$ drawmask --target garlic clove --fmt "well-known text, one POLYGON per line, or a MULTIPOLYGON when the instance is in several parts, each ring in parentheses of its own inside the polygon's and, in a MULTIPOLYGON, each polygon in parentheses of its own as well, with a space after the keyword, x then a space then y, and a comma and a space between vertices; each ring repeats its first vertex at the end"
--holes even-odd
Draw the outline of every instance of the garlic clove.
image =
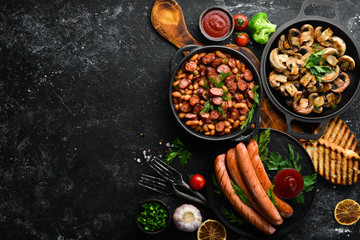
POLYGON ((178 229, 183 231, 192 232, 198 229, 201 224, 202 220, 202 217, 200 211, 194 206, 190 204, 184 204, 182 205, 176 209, 173 215, 173 220, 175 225, 178 229))

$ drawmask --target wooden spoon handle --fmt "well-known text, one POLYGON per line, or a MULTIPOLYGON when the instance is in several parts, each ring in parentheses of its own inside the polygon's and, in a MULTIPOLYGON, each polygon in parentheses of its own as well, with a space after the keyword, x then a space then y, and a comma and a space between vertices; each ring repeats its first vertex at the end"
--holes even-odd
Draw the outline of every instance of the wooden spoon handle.
POLYGON ((202 46, 204 45, 194 39, 189 32, 186 26, 182 10, 180 6, 176 1, 172 0, 156 0, 152 9, 151 16, 151 20, 152 24, 155 29, 159 34, 179 48, 188 45, 198 45, 202 46))

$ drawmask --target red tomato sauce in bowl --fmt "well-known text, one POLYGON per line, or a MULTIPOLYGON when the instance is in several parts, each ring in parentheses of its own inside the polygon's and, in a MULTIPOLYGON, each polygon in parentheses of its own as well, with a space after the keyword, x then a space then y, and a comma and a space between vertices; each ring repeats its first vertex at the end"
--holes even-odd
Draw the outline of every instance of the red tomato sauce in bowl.
POLYGON ((304 184, 302 175, 297 171, 293 169, 285 169, 281 171, 275 176, 274 183, 275 187, 274 188, 276 194, 281 198, 286 199, 290 199, 294 198, 298 195, 299 195, 303 188, 304 184))
POLYGON ((226 39, 232 32, 234 27, 233 24, 232 17, 230 13, 224 9, 216 7, 217 8, 212 8, 205 11, 204 12, 200 20, 200 28, 204 35, 206 37, 211 40, 218 41, 220 41, 226 39))

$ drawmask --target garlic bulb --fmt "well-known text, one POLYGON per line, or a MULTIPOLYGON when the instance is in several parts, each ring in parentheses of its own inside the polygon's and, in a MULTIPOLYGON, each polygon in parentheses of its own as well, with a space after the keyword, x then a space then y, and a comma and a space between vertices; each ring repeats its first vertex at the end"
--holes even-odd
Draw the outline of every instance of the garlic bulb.
POLYGON ((175 225, 178 229, 183 231, 192 232, 198 229, 201 224, 202 220, 202 217, 200 211, 194 206, 190 204, 184 204, 182 205, 176 209, 173 215, 173 220, 175 225))

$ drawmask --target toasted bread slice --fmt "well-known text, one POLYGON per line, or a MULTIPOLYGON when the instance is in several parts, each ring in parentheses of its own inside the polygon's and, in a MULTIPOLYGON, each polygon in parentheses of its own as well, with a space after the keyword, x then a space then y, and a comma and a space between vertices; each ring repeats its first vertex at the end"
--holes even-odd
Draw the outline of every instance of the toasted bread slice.
MULTIPOLYGON (((321 138, 314 141, 302 141, 303 145, 311 157, 312 161, 313 161, 316 172, 332 183, 344 185, 351 185, 357 182, 359 171, 360 148, 354 135, 343 121, 339 118, 334 118, 333 120, 329 121, 321 138)), ((315 133, 319 132, 317 128, 314 132, 315 133)))

